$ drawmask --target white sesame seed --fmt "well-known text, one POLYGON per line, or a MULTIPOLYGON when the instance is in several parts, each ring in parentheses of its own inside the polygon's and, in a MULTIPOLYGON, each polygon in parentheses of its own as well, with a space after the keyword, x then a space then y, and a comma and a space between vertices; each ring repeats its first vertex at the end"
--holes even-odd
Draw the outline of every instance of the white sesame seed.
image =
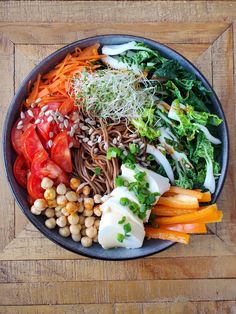
POLYGON ((25 117, 25 116, 24 112, 21 112, 20 115, 21 119, 24 119, 25 117))
POLYGON ((86 137, 81 140, 85 143, 89 141, 89 138, 86 137))
POLYGON ((53 132, 49 132, 49 138, 53 138, 54 134, 53 132))
POLYGON ((23 125, 19 125, 15 128, 20 129, 24 128, 23 127, 23 125))
POLYGON ((141 149, 146 145, 143 143, 141 143, 140 148, 141 149))
POLYGON ((36 104, 40 102, 41 100, 41 98, 37 98, 35 102, 36 104))
POLYGON ((98 152, 98 148, 95 148, 94 151, 95 154, 99 153, 98 152))
POLYGON ((37 124, 41 122, 41 120, 40 119, 36 119, 35 124, 37 124))
POLYGON ((86 137, 83 135, 77 135, 79 136, 77 137, 82 139, 86 137))
POLYGON ((42 107, 41 111, 44 112, 48 109, 48 105, 46 105, 42 107))
POLYGON ((85 131, 90 129, 89 128, 88 126, 87 126, 82 126, 81 129, 85 131))
POLYGON ((88 134, 91 135, 93 133, 93 129, 91 128, 90 127, 88 134))
POLYGON ((52 122, 53 121, 53 117, 51 116, 50 115, 47 119, 48 122, 52 122))
POLYGON ((66 120, 65 118, 64 123, 65 128, 67 128, 69 123, 67 119, 66 120))
POLYGON ((94 125, 96 125, 96 121, 90 120, 89 124, 93 126, 94 125))
POLYGON ((103 147, 104 147, 104 150, 107 150, 108 148, 108 144, 106 142, 103 147))
POLYGON ((51 114, 51 110, 47 110, 49 111, 45 111, 45 115, 48 116, 51 114))
POLYGON ((120 134, 117 138, 118 141, 122 140, 121 139, 120 134))
POLYGON ((95 144, 91 141, 89 141, 87 143, 89 146, 93 146, 95 144))
POLYGON ((29 109, 27 112, 29 116, 34 117, 34 115, 32 111, 32 110, 29 109))
POLYGON ((86 118, 85 121, 86 123, 90 123, 90 118, 86 118))
POLYGON ((114 138, 112 142, 114 145, 117 144, 117 138, 114 138))
POLYGON ((98 144, 99 143, 102 141, 102 137, 100 135, 97 140, 98 144))
POLYGON ((73 142, 70 142, 69 144, 69 148, 72 148, 73 146, 73 142))
POLYGON ((51 148, 53 144, 53 141, 51 140, 50 139, 47 143, 48 147, 51 148))
POLYGON ((60 129, 63 129, 64 128, 64 124, 62 123, 60 123, 59 126, 60 129))
POLYGON ((75 131, 72 127, 69 134, 72 138, 74 135, 75 131))
POLYGON ((24 123, 22 122, 24 121, 20 120, 17 125, 18 126, 22 125, 24 123))
POLYGON ((79 125, 77 124, 79 123, 75 123, 73 126, 74 129, 77 129, 79 125))
POLYGON ((61 122, 65 121, 63 120, 65 119, 61 116, 58 116, 58 120, 61 122))

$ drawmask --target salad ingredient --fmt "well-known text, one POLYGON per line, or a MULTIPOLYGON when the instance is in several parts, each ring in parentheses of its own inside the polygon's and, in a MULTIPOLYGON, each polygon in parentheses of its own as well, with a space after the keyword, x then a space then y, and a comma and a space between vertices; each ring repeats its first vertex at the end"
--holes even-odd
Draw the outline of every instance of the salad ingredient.
POLYGON ((165 197, 164 196, 159 198, 158 204, 161 205, 177 208, 186 209, 195 209, 199 208, 198 198, 188 195, 183 195, 179 194, 177 195, 165 197))
POLYGON ((177 231, 169 230, 158 228, 153 228, 149 226, 145 227, 146 236, 149 238, 159 239, 182 243, 184 244, 188 244, 189 242, 189 235, 183 232, 177 231))
POLYGON ((189 224, 175 224, 169 225, 171 224, 165 225, 160 225, 159 227, 162 229, 177 231, 184 232, 189 234, 200 233, 207 233, 206 225, 203 223, 191 223, 189 224))
POLYGON ((28 165, 23 155, 18 155, 14 163, 13 170, 14 175, 17 181, 22 187, 26 188, 27 184, 27 176, 29 169, 28 165))
POLYGON ((52 160, 56 163, 66 172, 71 173, 72 171, 72 165, 71 154, 69 146, 68 136, 66 131, 65 131, 56 135, 55 140, 54 138, 54 143, 51 150, 51 156, 52 160))
POLYGON ((196 123, 195 124, 204 134, 207 140, 208 140, 212 143, 216 145, 221 144, 221 140, 220 140, 212 135, 206 127, 200 124, 196 123))
POLYGON ((205 194, 199 191, 194 190, 186 189, 179 187, 175 186, 171 186, 169 190, 168 189, 168 193, 173 194, 180 194, 187 195, 195 197, 200 201, 203 197, 204 195, 205 194))
POLYGON ((33 200, 40 199, 44 198, 44 191, 41 186, 41 180, 36 174, 30 173, 29 174, 27 180, 27 191, 29 195, 33 200))
POLYGON ((44 189, 51 188, 53 185, 53 181, 47 177, 44 177, 41 182, 41 187, 44 189))
POLYGON ((211 200, 211 193, 208 191, 206 192, 201 193, 203 194, 200 200, 198 201, 201 202, 210 202, 211 200))
POLYGON ((197 211, 197 208, 186 208, 188 209, 177 208, 161 205, 157 205, 152 208, 152 213, 158 216, 177 216, 193 212, 197 211))

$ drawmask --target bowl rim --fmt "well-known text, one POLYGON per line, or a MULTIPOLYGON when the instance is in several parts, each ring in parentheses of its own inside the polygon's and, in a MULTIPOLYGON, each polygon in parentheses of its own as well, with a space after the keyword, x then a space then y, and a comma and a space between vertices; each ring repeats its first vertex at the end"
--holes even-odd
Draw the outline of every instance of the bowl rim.
MULTIPOLYGON (((6 151, 7 131, 7 126, 9 122, 11 113, 19 96, 21 91, 25 85, 29 83, 31 77, 34 73, 38 73, 43 65, 47 64, 50 59, 65 51, 65 52, 73 46, 85 44, 90 41, 95 41, 99 42, 102 38, 114 38, 114 37, 137 41, 147 43, 145 44, 156 46, 154 49, 158 50, 161 47, 168 53, 168 58, 180 61, 189 67, 191 72, 193 72, 203 83, 205 87, 211 91, 211 95, 216 103, 224 124, 225 134, 225 138, 224 138, 226 150, 224 153, 225 157, 225 161, 222 165, 222 169, 224 174, 218 193, 214 196, 212 201, 216 202, 223 188, 227 174, 229 162, 229 134, 227 122, 221 103, 213 88, 205 77, 198 69, 195 65, 181 54, 172 48, 155 40, 150 39, 145 37, 128 34, 124 34, 111 34, 99 35, 88 37, 72 42, 53 52, 34 66, 19 86, 12 100, 5 116, 5 119, 3 127, 3 142, 2 140, 3 150, 4 168, 10 189, 21 210, 30 222, 45 236, 50 240, 61 247, 76 254, 100 260, 111 260, 109 261, 129 260, 141 258, 153 255, 163 251, 176 244, 170 241, 162 241, 164 245, 161 249, 147 253, 146 252, 137 256, 121 257, 118 256, 114 257, 94 256, 91 254, 74 249, 61 242, 65 241, 59 241, 58 236, 57 236, 43 225, 43 228, 35 216, 31 214, 28 208, 26 209, 21 202, 18 194, 15 190, 13 181, 9 174, 10 165, 7 159, 6 151)), ((90 248, 91 252, 92 248, 90 248)))

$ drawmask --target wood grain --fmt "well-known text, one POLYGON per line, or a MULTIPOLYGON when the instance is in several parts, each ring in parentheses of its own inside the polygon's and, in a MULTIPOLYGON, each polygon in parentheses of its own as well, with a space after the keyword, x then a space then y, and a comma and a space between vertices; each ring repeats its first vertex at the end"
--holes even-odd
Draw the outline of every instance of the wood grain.
POLYGON ((217 205, 224 211, 223 223, 211 227, 207 235, 193 236, 188 246, 178 244, 163 252, 140 260, 113 262, 92 260, 65 250, 48 240, 28 222, 16 206, 14 215, 14 201, 6 185, 1 162, 0 191, 1 202, 0 211, 0 313, 9 314, 65 314, 83 313, 148 314, 180 314, 184 313, 203 314, 236 313, 236 239, 235 168, 234 161, 236 157, 235 132, 235 116, 236 30, 236 1, 62 1, 35 1, 0 1, 0 61, 2 80, 0 85, 1 109, 0 125, 4 120, 4 116, 15 90, 33 67, 42 59, 65 44, 75 40, 98 34, 117 33, 125 33, 143 36, 165 43, 189 59, 202 71, 214 88, 221 101, 229 126, 231 145, 231 155, 227 179, 217 205))

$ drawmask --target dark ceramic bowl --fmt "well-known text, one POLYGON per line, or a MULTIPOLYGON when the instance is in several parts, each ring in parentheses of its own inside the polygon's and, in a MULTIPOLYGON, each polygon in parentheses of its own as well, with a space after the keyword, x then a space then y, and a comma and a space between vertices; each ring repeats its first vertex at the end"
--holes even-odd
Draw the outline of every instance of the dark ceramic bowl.
POLYGON ((45 227, 44 222, 45 218, 42 216, 34 216, 30 211, 27 202, 27 193, 16 181, 13 174, 13 163, 16 156, 10 142, 10 133, 14 123, 18 117, 21 103, 26 98, 28 82, 35 82, 38 73, 46 73, 65 57, 68 52, 73 52, 76 47, 83 48, 98 42, 102 45, 107 44, 122 44, 132 40, 144 43, 157 50, 167 58, 174 59, 178 61, 188 70, 196 75, 203 83, 206 88, 212 91, 211 96, 211 103, 210 111, 218 115, 224 121, 218 128, 218 136, 222 141, 222 146, 219 161, 221 165, 221 175, 217 183, 216 191, 213 196, 213 203, 217 200, 223 186, 227 170, 229 147, 227 126, 225 117, 219 100, 205 77, 197 70, 195 66, 182 56, 166 46, 154 41, 145 38, 127 35, 106 35, 104 36, 97 36, 81 40, 73 43, 55 52, 46 58, 33 69, 23 82, 17 92, 9 108, 4 125, 3 147, 5 166, 7 178, 14 196, 21 209, 27 217, 45 236, 57 244, 69 250, 79 254, 94 258, 109 260, 119 260, 132 259, 147 256, 161 251, 173 245, 171 241, 153 240, 145 240, 142 248, 131 250, 121 248, 117 249, 104 250, 100 245, 96 244, 89 248, 85 248, 80 244, 75 242, 69 238, 64 238, 60 236, 57 230, 50 230, 45 227))

